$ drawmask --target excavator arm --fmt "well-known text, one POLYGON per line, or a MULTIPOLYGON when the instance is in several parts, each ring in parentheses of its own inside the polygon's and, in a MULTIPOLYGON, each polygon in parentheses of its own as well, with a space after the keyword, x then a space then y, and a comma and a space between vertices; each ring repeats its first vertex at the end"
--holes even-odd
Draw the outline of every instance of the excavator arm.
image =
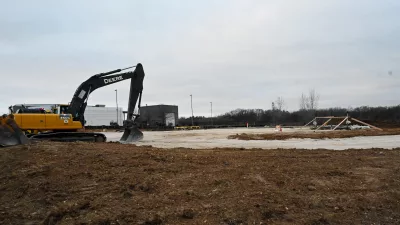
POLYGON ((143 133, 136 127, 135 121, 139 115, 134 115, 134 110, 138 101, 138 111, 140 110, 140 106, 142 94, 144 77, 145 75, 142 64, 139 63, 133 72, 118 73, 124 70, 129 69, 134 67, 130 67, 123 69, 119 69, 104 73, 94 75, 80 85, 75 92, 68 109, 68 113, 72 115, 74 120, 80 121, 83 127, 85 123, 84 114, 89 96, 93 91, 99 88, 122 81, 129 79, 131 79, 130 92, 128 104, 128 108, 127 119, 123 122, 124 128, 124 133, 119 142, 132 142, 140 140, 143 138, 143 133))
POLYGON ((67 113, 72 115, 75 121, 80 121, 84 127, 85 122, 84 118, 84 114, 89 96, 92 92, 99 88, 113 84, 119 82, 126 80, 131 79, 130 93, 128 107, 128 115, 127 120, 132 120, 133 114, 137 101, 139 100, 138 108, 140 109, 140 105, 142 92, 143 88, 143 80, 145 75, 142 64, 139 63, 135 66, 130 67, 123 69, 119 69, 104 73, 94 75, 81 84, 76 90, 70 103, 67 113), (129 72, 119 73, 120 72, 127 69, 134 68, 132 67, 136 67, 134 71, 129 72))

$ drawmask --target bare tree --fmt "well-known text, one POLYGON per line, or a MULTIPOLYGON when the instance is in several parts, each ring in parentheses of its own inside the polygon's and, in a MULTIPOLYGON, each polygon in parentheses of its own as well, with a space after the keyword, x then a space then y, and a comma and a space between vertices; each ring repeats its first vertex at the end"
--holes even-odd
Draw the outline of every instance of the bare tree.
POLYGON ((307 101, 308 101, 306 96, 305 96, 303 92, 300 99, 300 110, 306 110, 307 108, 307 101))
POLYGON ((318 108, 319 94, 315 92, 315 89, 311 89, 309 92, 308 101, 308 105, 310 110, 316 110, 318 108))
POLYGON ((308 96, 304 95, 304 93, 303 92, 300 98, 300 110, 316 110, 318 107, 318 103, 320 96, 318 93, 316 93, 315 89, 311 89, 308 96))
POLYGON ((276 101, 276 108, 280 111, 282 111, 283 110, 285 106, 285 102, 283 98, 282 97, 278 97, 276 101))
POLYGON ((261 120, 262 116, 264 112, 262 109, 255 109, 255 113, 257 118, 257 120, 261 120))

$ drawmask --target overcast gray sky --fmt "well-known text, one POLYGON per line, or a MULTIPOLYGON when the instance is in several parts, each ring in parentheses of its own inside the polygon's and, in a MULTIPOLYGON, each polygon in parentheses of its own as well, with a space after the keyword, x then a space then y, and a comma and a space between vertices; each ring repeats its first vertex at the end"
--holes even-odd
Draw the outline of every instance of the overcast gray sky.
MULTIPOLYGON (((10 1, 0 0, 0 65, 1 71, 0 112, 7 112, 7 107, 13 104, 28 103, 68 103, 79 84, 95 73, 99 73, 142 63, 146 74, 142 101, 142 105, 165 104, 178 105, 180 116, 190 116, 190 94, 193 94, 194 115, 209 115, 212 100, 214 116, 238 108, 254 108, 271 109, 271 103, 280 95, 286 100, 287 110, 298 110, 301 93, 313 88, 320 94, 320 107, 392 106, 400 104, 400 1, 396 0, 284 0, 209 0, 189 1, 185 0, 111 1, 88 0, 84 1, 10 1)), ((115 106, 115 89, 118 89, 119 106, 127 108, 129 81, 124 81, 96 90, 91 96, 88 103, 115 106)))

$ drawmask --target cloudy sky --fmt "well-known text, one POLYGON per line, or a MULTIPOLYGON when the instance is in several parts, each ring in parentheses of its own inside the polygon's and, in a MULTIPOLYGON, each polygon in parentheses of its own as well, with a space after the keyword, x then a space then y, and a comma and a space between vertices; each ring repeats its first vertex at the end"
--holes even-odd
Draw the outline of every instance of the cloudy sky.
MULTIPOLYGON (((0 112, 7 112, 7 107, 13 104, 28 103, 68 103, 79 84, 94 74, 142 63, 146 74, 142 101, 142 105, 165 104, 178 105, 180 116, 190 116, 190 94, 193 94, 194 115, 209 115, 212 100, 214 116, 238 108, 254 108, 271 109, 271 102, 281 95, 285 101, 287 110, 298 110, 301 93, 313 88, 320 94, 319 107, 391 106, 400 104, 400 1, 396 0, 284 0, 212 0, 190 1, 185 0, 111 1, 88 0, 82 1, 27 0, 13 1, 0 0, 0 65, 1 71, 0 112)), ((88 103, 115 106, 115 89, 118 89, 119 105, 127 109, 129 81, 124 81, 96 90, 91 96, 88 103)))

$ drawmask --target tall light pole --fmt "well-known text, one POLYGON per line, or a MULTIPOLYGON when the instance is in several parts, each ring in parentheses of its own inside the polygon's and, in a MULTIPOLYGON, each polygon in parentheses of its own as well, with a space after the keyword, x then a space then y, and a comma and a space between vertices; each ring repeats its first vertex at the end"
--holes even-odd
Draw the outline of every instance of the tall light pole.
POLYGON ((211 125, 213 125, 212 111, 212 102, 210 102, 211 106, 211 125))
POLYGON ((194 126, 194 124, 193 117, 194 119, 193 112, 192 99, 192 94, 190 94, 191 100, 191 104, 192 118, 192 126, 194 126))
POLYGON ((117 93, 117 89, 115 89, 116 95, 116 105, 117 119, 117 124, 119 127, 119 116, 118 113, 119 115, 118 110, 118 104, 117 93))

